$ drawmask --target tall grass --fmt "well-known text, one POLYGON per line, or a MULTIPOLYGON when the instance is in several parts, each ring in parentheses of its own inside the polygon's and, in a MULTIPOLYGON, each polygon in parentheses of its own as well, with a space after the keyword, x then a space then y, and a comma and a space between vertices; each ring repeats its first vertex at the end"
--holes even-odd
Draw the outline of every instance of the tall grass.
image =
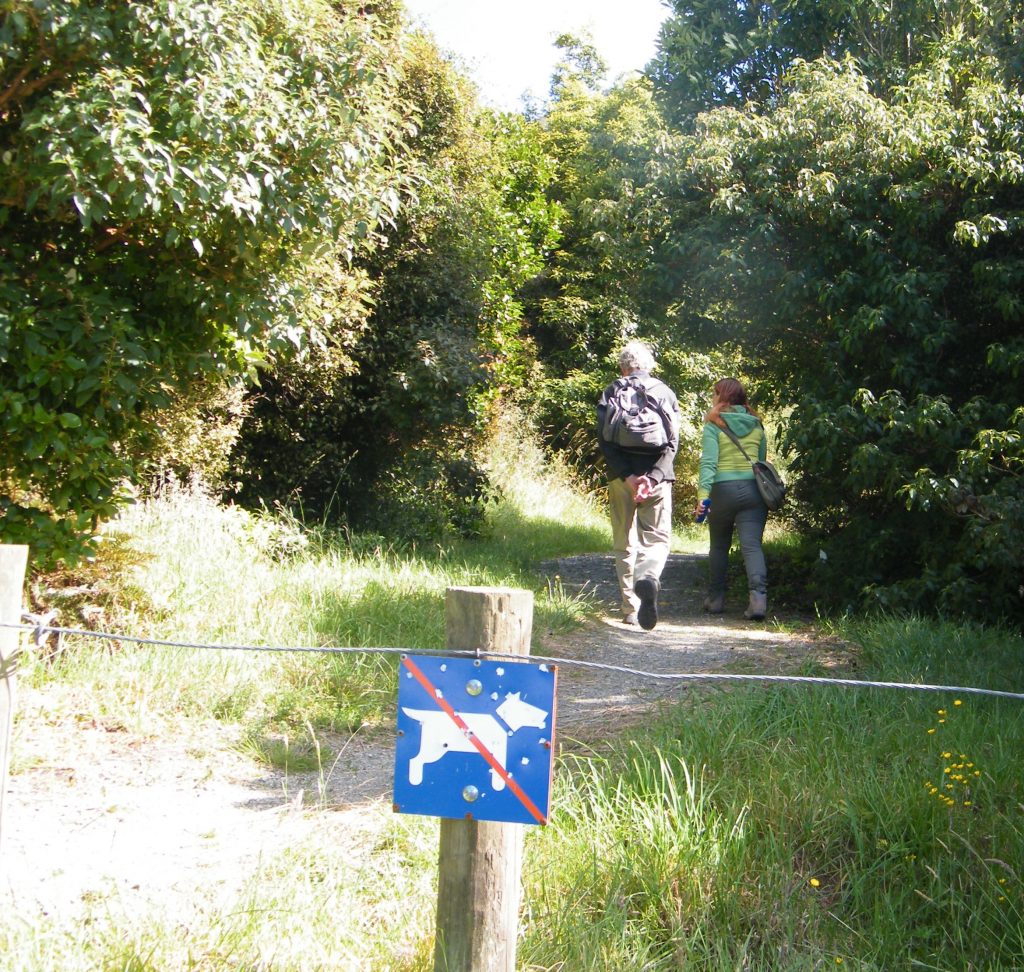
MULTIPOLYGON (((1018 702, 970 695, 913 693, 885 689, 762 686, 729 691, 699 692, 655 724, 609 744, 600 754, 566 756, 558 763, 552 825, 528 830, 520 966, 526 972, 857 969, 1010 970, 1024 965, 1024 795, 1019 756, 1024 738, 1024 710, 1018 702)), ((187 914, 157 911, 140 916, 117 899, 100 900, 86 916, 0 922, 0 949, 13 969, 315 969, 422 972, 430 968, 437 826, 430 820, 392 816, 380 808, 361 817, 367 838, 356 852, 332 846, 330 823, 265 860, 238 892, 201 894, 187 914)), ((926 681, 1021 689, 1021 638, 1013 633, 894 617, 841 630, 861 645, 857 661, 861 677, 892 681, 926 681)))
MULTIPOLYGON (((598 758, 569 760, 560 772, 554 824, 531 842, 529 881, 532 920, 523 949, 531 967, 589 970, 642 969, 1010 969, 1024 965, 1024 787, 1019 766, 1024 734, 1024 704, 987 697, 795 686, 754 688, 692 698, 669 718, 598 758)), ((914 619, 889 619, 850 630, 862 645, 863 675, 880 679, 1024 687, 1020 636, 914 619)))
MULTIPOLYGON (((107 530, 104 552, 82 582, 78 608, 97 627, 139 637, 222 645, 378 647, 420 649, 443 648, 445 589, 454 585, 515 586, 535 590, 535 633, 578 624, 591 605, 546 585, 535 569, 539 559, 608 546, 608 534, 602 513, 578 495, 566 472, 546 461, 539 447, 508 422, 496 430, 487 457, 500 491, 491 508, 490 535, 474 543, 454 542, 427 550, 389 548, 373 538, 336 538, 320 528, 308 529, 286 514, 255 515, 194 490, 175 491, 132 508, 107 530)), ((68 637, 57 654, 37 657, 27 670, 28 685, 47 688, 45 707, 23 717, 48 719, 72 708, 83 717, 150 733, 173 719, 203 717, 249 725, 347 729, 390 716, 394 686, 394 657, 374 654, 322 655, 148 647, 68 637)), ((77 619, 67 610, 59 620, 74 623, 77 619)))

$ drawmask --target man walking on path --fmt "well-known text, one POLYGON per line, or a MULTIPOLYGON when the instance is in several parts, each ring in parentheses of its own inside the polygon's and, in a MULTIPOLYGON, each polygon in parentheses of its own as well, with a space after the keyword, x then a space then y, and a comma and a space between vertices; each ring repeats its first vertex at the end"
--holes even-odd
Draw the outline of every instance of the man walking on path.
POLYGON ((679 413, 676 395, 667 385, 650 375, 657 365, 649 348, 637 340, 624 345, 618 360, 621 376, 603 391, 597 407, 597 428, 600 447, 607 464, 609 480, 609 500, 614 552, 624 621, 650 630, 657 624, 660 577, 668 557, 671 535, 672 488, 675 456, 678 448, 679 413))

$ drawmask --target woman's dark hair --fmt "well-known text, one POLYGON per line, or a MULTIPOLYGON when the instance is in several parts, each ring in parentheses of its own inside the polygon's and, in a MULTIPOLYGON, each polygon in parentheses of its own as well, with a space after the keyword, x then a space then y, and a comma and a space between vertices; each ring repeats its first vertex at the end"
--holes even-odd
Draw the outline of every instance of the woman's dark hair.
POLYGON ((723 428, 727 426, 721 416, 723 410, 734 405, 744 406, 754 417, 761 418, 758 414, 750 408, 748 397, 745 389, 741 382, 734 378, 729 377, 720 379, 714 384, 713 389, 717 397, 717 401, 705 416, 705 422, 713 423, 723 428))

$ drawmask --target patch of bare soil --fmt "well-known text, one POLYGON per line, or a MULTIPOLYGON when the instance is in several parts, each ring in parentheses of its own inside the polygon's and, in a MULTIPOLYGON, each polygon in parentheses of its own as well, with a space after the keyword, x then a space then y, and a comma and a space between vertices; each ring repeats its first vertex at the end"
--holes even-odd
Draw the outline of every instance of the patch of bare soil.
MULTIPOLYGON (((287 775, 243 757, 222 725, 207 726, 201 738, 146 738, 90 724, 30 725, 21 720, 15 734, 15 768, 6 791, 0 865, 0 899, 26 917, 35 912, 64 914, 114 894, 133 910, 188 902, 201 892, 237 890, 264 859, 288 845, 318 835, 356 856, 368 852, 372 836, 390 814, 394 751, 392 733, 380 730, 322 739, 333 754, 320 772, 287 775)), ((701 611, 704 558, 673 554, 664 574, 659 625, 650 633, 618 621, 616 576, 610 556, 592 555, 547 562, 539 568, 550 583, 593 598, 609 610, 605 616, 568 635, 538 631, 542 654, 614 667, 559 666, 558 731, 562 746, 591 746, 651 717, 654 710, 700 688, 701 683, 657 679, 645 673, 735 672, 769 674, 791 671, 808 659, 843 661, 843 649, 817 640, 808 627, 791 631, 771 621, 756 625, 742 619, 742 603, 729 604, 725 615, 710 618, 701 611)))

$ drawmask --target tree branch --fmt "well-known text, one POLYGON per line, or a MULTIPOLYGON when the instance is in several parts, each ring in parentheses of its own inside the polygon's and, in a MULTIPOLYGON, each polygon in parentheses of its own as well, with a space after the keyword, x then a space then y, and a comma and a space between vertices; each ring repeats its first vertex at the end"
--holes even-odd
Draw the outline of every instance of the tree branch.
POLYGON ((66 76, 69 65, 62 69, 53 71, 29 81, 24 80, 36 65, 30 64, 22 68, 17 74, 10 85, 0 94, 0 117, 9 111, 8 102, 17 103, 62 77, 66 76))
POLYGON ((107 235, 96 243, 94 247, 95 252, 99 253, 104 251, 116 243, 123 242, 128 240, 128 227, 117 227, 115 228, 107 228, 105 231, 107 235))

